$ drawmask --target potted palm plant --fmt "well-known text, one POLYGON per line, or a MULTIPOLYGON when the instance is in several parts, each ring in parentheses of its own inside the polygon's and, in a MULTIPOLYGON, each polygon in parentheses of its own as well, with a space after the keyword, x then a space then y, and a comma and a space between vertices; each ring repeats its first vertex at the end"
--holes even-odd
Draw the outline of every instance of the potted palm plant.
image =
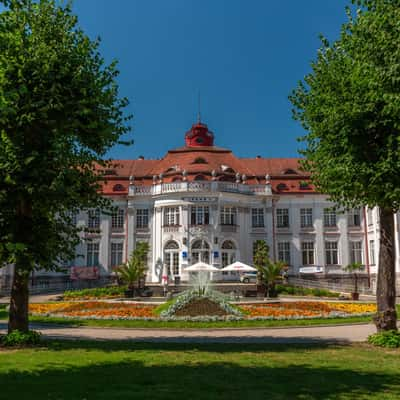
POLYGON ((276 284, 277 282, 282 281, 283 278, 282 273, 285 268, 285 263, 280 261, 272 262, 268 260, 267 264, 258 268, 263 282, 265 287, 265 298, 273 297, 277 297, 276 284))
POLYGON ((125 292, 125 297, 133 297, 141 294, 139 293, 140 281, 146 276, 147 268, 147 256, 149 249, 148 243, 143 242, 138 244, 136 248, 132 253, 128 261, 124 264, 118 267, 116 270, 118 277, 121 281, 127 285, 127 289, 125 292))
POLYGON ((362 263, 355 262, 348 265, 343 268, 345 271, 353 274, 354 282, 354 290, 351 294, 352 301, 353 300, 358 300, 359 298, 358 285, 358 272, 362 272, 363 267, 362 263))

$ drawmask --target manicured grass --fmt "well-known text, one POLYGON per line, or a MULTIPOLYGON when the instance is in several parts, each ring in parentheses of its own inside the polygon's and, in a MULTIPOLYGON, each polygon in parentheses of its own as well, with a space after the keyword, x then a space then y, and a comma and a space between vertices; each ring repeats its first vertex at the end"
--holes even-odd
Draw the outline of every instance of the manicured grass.
POLYGON ((367 345, 344 346, 308 345, 268 345, 220 344, 216 345, 184 344, 154 344, 123 342, 97 342, 57 341, 39 349, 0 350, 0 380, 1 384, 0 399, 61 400, 89 399, 106 400, 146 399, 161 400, 199 399, 204 400, 214 399, 223 400, 247 399, 298 400, 344 400, 359 399, 394 400, 400 398, 400 351, 375 349, 367 345))
POLYGON ((42 323, 48 323, 68 325, 79 326, 106 327, 143 328, 155 328, 166 329, 170 328, 177 329, 198 329, 221 328, 268 327, 303 326, 330 325, 358 323, 367 323, 371 322, 371 317, 326 318, 295 320, 268 320, 260 321, 252 320, 230 321, 205 322, 177 321, 160 321, 122 320, 103 320, 89 319, 85 320, 50 317, 33 316, 29 318, 31 322, 42 323))

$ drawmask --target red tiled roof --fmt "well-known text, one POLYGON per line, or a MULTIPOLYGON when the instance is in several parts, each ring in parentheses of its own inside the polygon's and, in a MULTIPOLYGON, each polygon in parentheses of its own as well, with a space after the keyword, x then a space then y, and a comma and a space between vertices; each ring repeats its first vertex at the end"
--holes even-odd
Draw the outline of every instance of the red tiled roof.
MULTIPOLYGON (((273 191, 277 193, 312 193, 316 190, 310 183, 305 187, 304 181, 309 182, 310 175, 300 169, 299 158, 239 158, 234 155, 231 150, 203 143, 207 145, 186 146, 168 151, 166 155, 160 160, 148 160, 144 159, 128 160, 114 160, 108 168, 97 167, 105 172, 106 181, 103 186, 103 194, 128 194, 129 177, 133 176, 135 185, 151 185, 153 181, 153 176, 157 176, 157 181, 162 173, 163 182, 171 182, 175 179, 182 179, 184 170, 189 181, 194 180, 197 175, 202 175, 202 179, 210 180, 212 171, 215 171, 216 179, 236 181, 236 174, 245 175, 247 184, 266 184, 266 175, 269 175, 273 191)), ((186 138, 190 136, 190 131, 186 134, 186 138)))

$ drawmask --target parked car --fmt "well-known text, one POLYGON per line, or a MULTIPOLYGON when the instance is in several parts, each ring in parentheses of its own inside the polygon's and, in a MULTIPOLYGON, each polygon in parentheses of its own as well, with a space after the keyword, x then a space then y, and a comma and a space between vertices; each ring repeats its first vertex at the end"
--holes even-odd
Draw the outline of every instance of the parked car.
POLYGON ((245 283, 256 283, 257 279, 257 271, 250 271, 252 272, 247 272, 243 273, 240 277, 240 282, 245 283))

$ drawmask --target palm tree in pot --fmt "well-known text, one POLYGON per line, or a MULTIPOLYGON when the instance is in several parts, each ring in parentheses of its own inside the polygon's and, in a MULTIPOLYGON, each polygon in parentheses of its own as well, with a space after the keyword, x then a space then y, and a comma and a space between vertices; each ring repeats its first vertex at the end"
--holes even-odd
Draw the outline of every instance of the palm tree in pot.
POLYGON ((362 271, 363 270, 363 266, 362 264, 358 262, 354 262, 344 267, 344 271, 348 272, 353 274, 354 282, 354 290, 351 294, 352 298, 352 300, 358 300, 359 298, 358 285, 358 273, 362 271))
POLYGON ((119 279, 127 285, 126 297, 132 297, 139 293, 140 280, 145 278, 147 270, 147 257, 149 249, 148 243, 140 242, 132 253, 128 261, 116 269, 117 274, 119 279))
POLYGON ((277 297, 276 286, 277 282, 281 282, 283 279, 283 274, 282 274, 286 267, 286 265, 283 261, 272 262, 268 260, 267 264, 257 268, 260 273, 262 281, 265 287, 265 297, 269 298, 270 297, 277 297))

